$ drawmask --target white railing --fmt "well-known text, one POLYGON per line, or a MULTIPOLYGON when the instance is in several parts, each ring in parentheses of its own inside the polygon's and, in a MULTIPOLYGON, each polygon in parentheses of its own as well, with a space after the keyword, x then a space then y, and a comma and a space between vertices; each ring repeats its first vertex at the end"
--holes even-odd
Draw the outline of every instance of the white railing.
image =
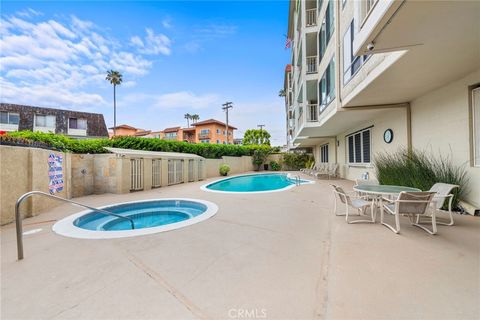
POLYGON ((307 69, 307 73, 316 73, 317 71, 317 57, 316 55, 314 56, 308 56, 306 57, 307 69))
POLYGON ((143 161, 145 161, 141 158, 134 158, 136 159, 131 159, 131 164, 130 177, 131 175, 130 191, 134 191, 143 190, 143 185, 144 177, 143 173, 144 165, 143 161))
POLYGON ((161 167, 162 161, 159 159, 152 159, 152 188, 160 187, 161 185, 161 167))
POLYGON ((318 121, 318 105, 316 104, 308 104, 307 107, 307 122, 314 122, 318 121))
POLYGON ((300 128, 302 125, 304 121, 303 109, 304 108, 300 106, 299 109, 298 119, 298 123, 297 127, 300 128))
POLYGON ((308 27, 317 25, 317 8, 312 8, 314 9, 307 9, 306 12, 306 26, 308 27))
POLYGON ((168 183, 169 185, 181 183, 183 182, 183 160, 168 160, 168 183))

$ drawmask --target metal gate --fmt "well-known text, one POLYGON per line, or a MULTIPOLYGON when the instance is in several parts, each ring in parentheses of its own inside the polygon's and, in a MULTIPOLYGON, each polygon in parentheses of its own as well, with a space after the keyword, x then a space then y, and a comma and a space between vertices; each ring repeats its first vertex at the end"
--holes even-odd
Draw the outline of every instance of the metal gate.
POLYGON ((183 166, 184 160, 168 160, 168 185, 182 183, 183 181, 183 166))
POLYGON ((189 182, 193 182, 195 180, 194 173, 194 159, 189 159, 188 162, 188 180, 189 182))
POLYGON ((152 159, 152 188, 159 187, 161 186, 161 166, 162 162, 161 159, 152 159))
POLYGON ((134 191, 143 190, 144 180, 143 169, 144 171, 144 160, 140 158, 135 158, 137 159, 131 159, 131 178, 130 191, 134 191))

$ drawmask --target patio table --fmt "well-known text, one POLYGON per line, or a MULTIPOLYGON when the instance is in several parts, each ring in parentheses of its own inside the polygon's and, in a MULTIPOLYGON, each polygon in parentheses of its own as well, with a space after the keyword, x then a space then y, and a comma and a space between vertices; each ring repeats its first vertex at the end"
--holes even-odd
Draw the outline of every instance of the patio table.
POLYGON ((381 195, 389 195, 387 196, 399 194, 401 192, 420 192, 421 190, 417 188, 408 187, 404 186, 386 185, 357 185, 353 187, 354 191, 370 194, 383 196, 381 195))
MULTIPOLYGON (((387 196, 389 197, 394 196, 402 192, 420 192, 421 190, 417 188, 408 187, 404 186, 386 185, 357 185, 353 187, 355 191, 367 194, 374 195, 372 200, 375 206, 382 208, 383 204, 383 196, 387 196), (377 203, 378 200, 378 205, 377 203)), ((376 218, 376 213, 375 216, 376 218)))

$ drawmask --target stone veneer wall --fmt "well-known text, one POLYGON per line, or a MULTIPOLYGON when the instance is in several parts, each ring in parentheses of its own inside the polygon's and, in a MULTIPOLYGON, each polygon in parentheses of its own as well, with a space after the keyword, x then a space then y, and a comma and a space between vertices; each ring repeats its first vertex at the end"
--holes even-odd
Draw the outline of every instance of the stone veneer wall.
POLYGON ((94 137, 108 137, 108 133, 104 118, 102 114, 75 111, 49 108, 38 107, 23 105, 0 103, 0 111, 14 112, 20 114, 20 120, 18 130, 33 130, 35 114, 46 115, 52 115, 56 117, 56 126, 55 133, 68 135, 68 122, 69 118, 82 118, 87 120, 87 136, 94 137))

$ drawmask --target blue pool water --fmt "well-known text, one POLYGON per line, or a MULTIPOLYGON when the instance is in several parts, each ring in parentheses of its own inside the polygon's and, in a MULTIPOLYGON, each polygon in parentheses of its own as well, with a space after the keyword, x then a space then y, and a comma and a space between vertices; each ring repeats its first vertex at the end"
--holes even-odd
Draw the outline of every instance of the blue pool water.
MULTIPOLYGON (((190 219, 199 215, 207 210, 207 206, 201 203, 184 200, 157 200, 150 201, 122 204, 102 209, 110 212, 131 218, 134 222, 135 229, 148 228, 175 223, 190 219)), ((76 219, 73 223, 77 227, 89 230, 104 231, 131 230, 131 223, 127 220, 97 212, 90 212, 76 219)))
MULTIPOLYGON (((206 189, 217 191, 232 192, 259 192, 279 190, 295 184, 295 180, 288 177, 287 174, 255 174, 253 175, 247 175, 229 178, 207 185, 206 189)), ((306 183, 306 180, 300 180, 301 183, 306 183)))

